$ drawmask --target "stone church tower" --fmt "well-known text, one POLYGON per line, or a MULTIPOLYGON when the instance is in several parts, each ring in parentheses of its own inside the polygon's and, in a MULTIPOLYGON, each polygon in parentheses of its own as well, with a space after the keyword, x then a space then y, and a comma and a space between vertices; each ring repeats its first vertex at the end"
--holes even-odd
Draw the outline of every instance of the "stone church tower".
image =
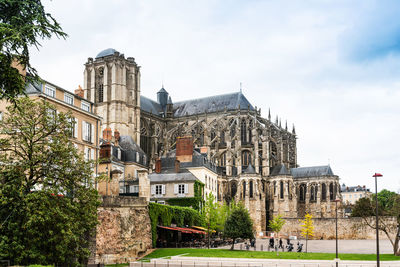
POLYGON ((95 103, 95 113, 103 117, 101 131, 108 127, 113 131, 118 130, 121 135, 128 135, 132 137, 136 143, 140 143, 140 68, 132 57, 125 58, 123 54, 121 54, 114 49, 110 48, 99 53, 94 60, 90 57, 85 65, 84 76, 84 86, 85 98, 95 103))

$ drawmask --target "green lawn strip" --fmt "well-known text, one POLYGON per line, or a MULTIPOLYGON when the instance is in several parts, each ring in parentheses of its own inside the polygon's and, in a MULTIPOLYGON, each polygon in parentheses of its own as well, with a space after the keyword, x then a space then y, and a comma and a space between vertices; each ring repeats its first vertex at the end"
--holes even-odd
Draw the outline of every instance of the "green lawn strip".
MULTIPOLYGON (((314 260, 333 260, 335 257, 335 253, 308 253, 286 252, 279 252, 279 255, 276 255, 276 252, 248 251, 233 250, 235 251, 224 249, 196 249, 184 248, 180 249, 168 248, 163 249, 158 249, 146 256, 145 261, 154 258, 160 258, 184 254, 183 257, 212 257, 235 258, 243 258, 266 259, 291 259, 314 260)), ((376 254, 350 254, 340 253, 338 257, 342 260, 359 260, 372 261, 376 260, 376 254)), ((389 254, 380 254, 380 259, 383 261, 387 261, 400 260, 400 257, 389 254)))

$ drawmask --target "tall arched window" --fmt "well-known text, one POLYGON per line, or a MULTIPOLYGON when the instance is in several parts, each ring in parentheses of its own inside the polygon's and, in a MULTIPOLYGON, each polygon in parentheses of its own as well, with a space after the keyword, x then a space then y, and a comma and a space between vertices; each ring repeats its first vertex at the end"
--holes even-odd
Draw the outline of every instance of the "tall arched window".
POLYGON ((249 183, 249 197, 252 198, 253 198, 253 183, 252 179, 249 183))
POLYGON ((329 186, 329 194, 331 202, 333 199, 334 201, 334 188, 333 183, 330 183, 329 186))
POLYGON ((300 202, 304 202, 306 197, 306 184, 301 184, 299 190, 299 200, 300 202))
POLYGON ((226 145, 225 144, 225 133, 226 132, 222 131, 220 133, 220 144, 226 145))
POLYGON ((103 102, 104 96, 103 84, 99 84, 98 89, 98 101, 99 103, 103 102))
POLYGON ((280 198, 283 199, 284 197, 284 185, 283 181, 280 181, 280 198))
POLYGON ((242 166, 247 167, 251 162, 251 155, 249 151, 243 151, 242 154, 242 166))
POLYGON ((211 129, 210 140, 211 138, 210 142, 211 142, 215 139, 216 135, 214 128, 212 131, 211 129))
POLYGON ((247 143, 247 139, 246 122, 247 121, 243 120, 241 122, 240 128, 241 126, 241 140, 242 144, 246 144, 247 143))
POLYGON ((243 198, 245 198, 246 194, 246 181, 243 181, 243 198))
POLYGON ((326 184, 324 183, 322 184, 321 193, 321 199, 322 201, 326 201, 326 184))
POLYGON ((231 197, 234 198, 237 192, 237 186, 236 182, 232 182, 231 185, 231 197))
POLYGON ((317 198, 317 192, 318 190, 317 185, 311 185, 310 190, 310 200, 311 202, 315 202, 317 198))
POLYGON ((287 181, 287 190, 290 201, 292 198, 290 187, 290 183, 291 182, 287 181))

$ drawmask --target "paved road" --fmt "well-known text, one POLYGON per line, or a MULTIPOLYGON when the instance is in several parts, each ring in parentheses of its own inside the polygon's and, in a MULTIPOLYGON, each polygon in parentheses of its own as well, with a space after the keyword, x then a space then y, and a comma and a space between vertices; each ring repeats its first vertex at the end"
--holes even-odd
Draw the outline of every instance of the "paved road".
MULTIPOLYGON (((338 240, 338 249, 339 253, 353 253, 368 254, 372 254, 376 253, 376 240, 338 240)), ((316 252, 331 253, 335 253, 335 240, 308 240, 308 252, 316 252)), ((393 248, 389 240, 380 240, 380 253, 384 254, 388 254, 393 253, 393 248)), ((263 250, 266 251, 268 247, 269 239, 257 239, 256 244, 256 250, 261 250, 261 245, 263 245, 263 250)), ((296 250, 298 241, 294 240, 291 242, 295 244, 294 249, 296 250)), ((304 244, 303 247, 303 251, 305 251, 305 240, 300 240, 300 242, 304 244)), ((240 249, 240 243, 235 245, 235 249, 240 249)), ((230 246, 220 247, 221 248, 230 248, 230 246)), ((242 249, 246 248, 242 242, 242 249)), ((284 240, 283 244, 286 245, 286 240, 284 240)), ((250 248, 250 250, 254 250, 254 248, 250 248)))

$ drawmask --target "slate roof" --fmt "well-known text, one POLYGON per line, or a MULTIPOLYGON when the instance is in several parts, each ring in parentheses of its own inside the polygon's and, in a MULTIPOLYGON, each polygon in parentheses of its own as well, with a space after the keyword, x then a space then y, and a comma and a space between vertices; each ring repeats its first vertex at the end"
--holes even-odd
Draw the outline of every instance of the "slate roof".
POLYGON ((282 175, 290 175, 289 171, 287 169, 284 164, 280 164, 282 165, 275 166, 272 171, 271 174, 271 176, 282 175))
POLYGON ((112 55, 116 52, 117 52, 116 50, 112 48, 107 48, 109 49, 106 49, 97 54, 96 59, 99 58, 112 55))
POLYGON ((144 154, 143 150, 141 149, 139 145, 135 143, 131 136, 120 136, 119 143, 119 145, 123 150, 128 151, 132 151, 139 152, 144 154))
POLYGON ((250 163, 247 168, 243 170, 243 173, 248 174, 252 174, 256 173, 255 169, 254 168, 250 163))
POLYGON ((161 105, 159 103, 148 98, 140 95, 141 109, 142 110, 155 115, 159 115, 162 111, 163 112, 161 105))
POLYGON ((327 166, 318 166, 308 167, 292 168, 291 171, 293 178, 311 177, 328 176, 333 176, 334 174, 332 170, 329 165, 325 165, 327 166))
POLYGON ((238 109, 239 104, 241 110, 246 110, 250 107, 250 110, 254 110, 253 106, 250 103, 246 98, 241 92, 234 93, 214 96, 183 101, 174 103, 174 117, 180 117, 190 115, 202 114, 206 112, 208 113, 224 111, 225 106, 227 110, 234 110, 238 109))
POLYGON ((164 182, 173 182, 194 181, 198 180, 191 172, 187 171, 181 171, 183 172, 175 173, 164 173, 166 172, 158 173, 153 173, 149 174, 149 178, 151 183, 164 182))

